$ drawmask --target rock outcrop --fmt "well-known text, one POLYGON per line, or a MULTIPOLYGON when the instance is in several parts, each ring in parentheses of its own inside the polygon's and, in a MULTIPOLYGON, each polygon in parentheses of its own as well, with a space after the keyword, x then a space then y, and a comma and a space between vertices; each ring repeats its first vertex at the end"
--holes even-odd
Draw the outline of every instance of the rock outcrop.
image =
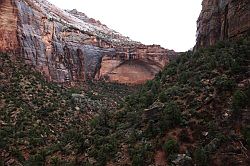
POLYGON ((108 81, 117 81, 123 83, 140 83, 153 78, 156 73, 163 68, 164 65, 168 63, 168 51, 172 56, 173 52, 157 46, 146 46, 132 40, 111 29, 104 25, 99 21, 89 18, 83 13, 76 11, 78 10, 65 11, 58 8, 45 0, 0 0, 0 52, 11 52, 25 59, 25 62, 30 64, 43 73, 49 81, 73 84, 80 81, 84 81, 88 79, 101 79, 109 76, 108 81), (116 74, 114 78, 110 76, 114 71, 112 67, 106 70, 107 66, 114 66, 116 74), (136 77, 127 79, 123 79, 130 77, 131 73, 137 73, 136 77), (129 62, 135 65, 122 65, 129 62), (143 65, 147 67, 134 67, 143 65), (111 56, 112 60, 107 61, 111 56))
POLYGON ((18 45, 17 32, 17 9, 12 1, 8 0, 1 0, 0 3, 0 49, 1 51, 6 52, 14 50, 18 48, 19 44, 18 45))
POLYGON ((250 0, 203 0, 202 5, 202 10, 197 22, 197 43, 196 47, 201 48, 199 47, 204 47, 215 44, 218 41, 230 39, 235 39, 244 36, 249 35, 250 31, 250 14, 249 16, 250 8, 250 0))
POLYGON ((126 82, 126 83, 139 84, 144 82, 147 80, 153 79, 155 74, 159 72, 169 61, 170 55, 176 53, 167 50, 157 45, 151 45, 147 46, 143 45, 139 45, 132 47, 116 47, 116 54, 112 55, 108 55, 104 56, 102 60, 102 64, 100 69, 96 76, 98 79, 102 78, 106 81, 113 81, 121 83, 126 82))

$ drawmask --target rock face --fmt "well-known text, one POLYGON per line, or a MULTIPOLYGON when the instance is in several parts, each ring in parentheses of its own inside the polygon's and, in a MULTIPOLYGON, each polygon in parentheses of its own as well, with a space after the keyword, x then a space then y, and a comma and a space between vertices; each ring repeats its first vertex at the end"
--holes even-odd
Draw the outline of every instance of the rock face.
POLYGON ((116 55, 107 55, 103 57, 102 62, 101 68, 96 75, 98 79, 102 78, 107 81, 113 81, 121 83, 126 82, 126 83, 139 84, 144 82, 147 80, 153 79, 155 74, 159 72, 169 61, 169 59, 171 52, 157 45, 143 46, 145 45, 138 45, 133 47, 116 47, 116 55))
POLYGON ((6 0, 1 0, 0 3, 0 45, 1 51, 7 52, 15 49, 18 48, 17 29, 17 10, 12 1, 6 0))
POLYGON ((140 83, 153 78, 156 73, 163 68, 164 65, 168 63, 168 54, 172 55, 174 52, 162 48, 158 46, 145 46, 138 42, 133 41, 104 25, 100 22, 88 17, 84 14, 75 10, 69 11, 62 10, 56 7, 45 0, 0 0, 0 52, 11 52, 25 59, 25 62, 30 64, 43 73, 49 81, 74 84, 75 82, 82 81, 89 79, 95 79, 109 78, 108 81, 117 81, 123 83, 140 83))
POLYGON ((250 8, 250 0, 203 0, 202 5, 202 10, 197 22, 197 47, 203 47, 215 44, 217 41, 238 38, 244 36, 249 35, 250 31, 250 14, 249 16, 250 8))

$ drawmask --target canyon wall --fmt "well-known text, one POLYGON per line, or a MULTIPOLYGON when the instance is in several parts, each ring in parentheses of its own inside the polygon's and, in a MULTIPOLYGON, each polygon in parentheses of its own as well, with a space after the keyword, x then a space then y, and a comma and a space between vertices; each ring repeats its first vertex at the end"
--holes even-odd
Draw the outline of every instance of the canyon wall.
POLYGON ((162 70, 165 65, 169 62, 169 58, 171 54, 171 51, 165 49, 157 45, 151 45, 147 46, 141 45, 131 47, 116 47, 116 54, 113 56, 107 55, 103 57, 101 68, 95 77, 99 79, 101 78, 107 81, 113 81, 121 83, 126 82, 134 84, 139 84, 144 82, 147 80, 153 79, 155 74, 162 70))
POLYGON ((8 0, 0 0, 0 50, 4 52, 15 51, 15 49, 19 47, 17 36, 17 10, 14 4, 13 3, 15 2, 8 0))
POLYGON ((250 0, 203 0, 202 5, 202 10, 198 19, 197 24, 197 42, 196 47, 201 48, 199 47, 204 47, 215 44, 218 41, 230 39, 235 39, 244 36, 249 35, 250 31, 250 14, 249 16, 250 8, 250 0))
POLYGON ((157 46, 146 46, 138 42, 136 42, 107 27, 100 22, 88 17, 83 13, 76 10, 66 11, 58 8, 45 0, 0 0, 0 52, 11 52, 19 57, 24 59, 26 63, 33 65, 37 70, 41 71, 48 80, 53 82, 74 84, 80 81, 85 81, 89 79, 102 79, 109 77, 108 81, 116 81, 122 83, 141 83, 153 78, 155 74, 161 70, 168 61, 168 52, 172 54, 174 52, 157 46), (124 76, 124 65, 120 65, 128 62, 134 64, 126 66, 127 75, 124 76), (109 76, 113 74, 113 69, 109 68, 114 65, 117 70, 115 78, 109 76), (129 77, 129 73, 138 73, 138 76, 128 79, 124 79, 124 77, 129 77), (140 68, 141 62, 145 63, 146 68, 140 68), (107 61, 108 57, 112 59, 107 61), (120 63, 117 67, 118 62, 120 63))

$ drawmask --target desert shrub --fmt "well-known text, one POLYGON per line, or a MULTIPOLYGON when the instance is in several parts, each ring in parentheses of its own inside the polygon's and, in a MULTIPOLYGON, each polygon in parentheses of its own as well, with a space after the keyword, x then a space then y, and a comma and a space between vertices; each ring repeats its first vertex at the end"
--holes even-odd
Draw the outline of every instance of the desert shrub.
POLYGON ((57 157, 52 157, 50 163, 51 166, 60 166, 62 164, 60 159, 57 157))
POLYGON ((140 96, 139 102, 143 105, 141 106, 144 107, 144 108, 150 106, 152 104, 153 104, 155 96, 154 95, 152 92, 147 92, 143 94, 140 96))
POLYGON ((165 129, 166 128, 170 128, 180 124, 182 120, 181 112, 179 107, 175 102, 171 102, 167 104, 165 109, 163 110, 162 117, 161 121, 163 126, 161 126, 165 129))
POLYGON ((155 124, 156 123, 152 120, 151 120, 147 123, 149 123, 147 128, 145 132, 145 135, 149 138, 153 138, 159 133, 158 128, 155 124))
POLYGON ((31 156, 28 161, 25 162, 25 165, 35 165, 40 166, 45 165, 46 159, 46 155, 43 153, 38 153, 38 154, 31 156))
POLYGON ((0 148, 4 148, 7 144, 8 140, 7 138, 9 137, 9 132, 5 130, 3 129, 5 128, 1 129, 0 130, 0 148))
POLYGON ((185 129, 184 129, 180 132, 179 137, 180 141, 185 142, 189 142, 190 140, 189 134, 187 130, 185 129))
POLYGON ((147 81, 145 85, 146 89, 146 91, 151 89, 151 88, 154 83, 154 81, 152 80, 148 80, 150 81, 147 81))
POLYGON ((208 164, 208 155, 204 148, 197 148, 194 153, 194 157, 195 161, 198 166, 207 166, 208 164))
POLYGON ((232 64, 231 71, 235 74, 241 73, 243 71, 244 72, 245 71, 244 68, 242 68, 240 64, 241 64, 240 59, 238 58, 236 58, 235 61, 232 62, 232 64))
POLYGON ((216 86, 218 90, 223 91, 230 91, 234 89, 236 85, 236 84, 235 80, 231 79, 228 78, 224 76, 219 76, 221 77, 217 77, 215 82, 215 86, 216 86))
POLYGON ((183 84, 185 84, 189 81, 188 80, 192 74, 190 71, 185 71, 181 72, 181 74, 179 76, 178 81, 183 84))
POLYGON ((152 149, 152 147, 146 143, 142 143, 144 144, 139 144, 135 145, 135 147, 129 149, 130 157, 131 155, 132 165, 135 166, 140 166, 149 165, 146 163, 150 161, 147 161, 152 159, 152 156, 150 156, 150 152, 152 149))
POLYGON ((33 147, 37 146, 42 145, 44 144, 44 140, 41 138, 37 138, 31 137, 29 140, 30 145, 35 146, 33 147))
POLYGON ((164 91, 159 94, 159 99, 161 102, 165 102, 168 101, 168 97, 166 93, 164 91))
POLYGON ((246 127, 244 130, 243 128, 243 132, 242 132, 246 143, 249 148, 250 146, 250 126, 246 127))
POLYGON ((142 155, 143 154, 134 154, 132 157, 132 165, 135 166, 143 166, 144 164, 144 159, 142 155))
POLYGON ((93 128, 97 127, 98 126, 100 122, 99 121, 99 117, 97 117, 93 118, 90 122, 90 126, 93 128))
POLYGON ((106 153, 105 152, 105 148, 102 147, 98 149, 97 152, 96 158, 98 162, 98 166, 99 165, 103 166, 106 165, 108 159, 106 153))
POLYGON ((153 83, 150 90, 151 90, 151 93, 155 95, 156 94, 158 94, 160 86, 160 81, 159 80, 155 80, 154 82, 153 80, 153 83))
POLYGON ((220 49, 218 49, 214 50, 214 53, 216 57, 217 62, 219 66, 219 67, 223 68, 224 71, 230 71, 231 68, 233 64, 234 60, 233 56, 235 53, 234 54, 234 49, 226 48, 227 47, 220 49))
POLYGON ((166 75, 172 76, 176 74, 177 74, 177 67, 173 65, 169 67, 164 71, 165 76, 166 75))
POLYGON ((11 149, 11 154, 18 159, 19 162, 24 162, 25 161, 25 157, 24 159, 22 152, 17 149, 11 149))
POLYGON ((202 88, 202 84, 200 80, 201 80, 201 76, 196 74, 194 75, 190 78, 190 85, 194 87, 196 87, 199 88, 197 87, 202 88))
POLYGON ((217 67, 217 61, 215 56, 213 55, 209 56, 206 56, 207 62, 206 66, 207 64, 206 68, 207 67, 208 70, 212 70, 217 67))
POLYGON ((178 153, 179 149, 179 146, 176 140, 172 139, 170 139, 166 141, 163 145, 163 147, 162 147, 165 152, 169 155, 173 154, 178 153))
POLYGON ((64 135, 64 138, 63 138, 65 142, 71 142, 69 141, 79 142, 82 138, 80 133, 75 129, 71 129, 71 130, 66 131, 64 135))
POLYGON ((247 96, 243 91, 239 90, 238 90, 234 93, 232 101, 232 106, 234 113, 239 113, 240 110, 246 107, 248 101, 248 97, 247 96))
POLYGON ((173 86, 169 88, 165 91, 166 96, 171 97, 177 96, 181 96, 182 94, 182 90, 181 92, 182 89, 178 86, 173 86))
POLYGON ((158 80, 162 80, 160 81, 165 82, 169 76, 170 77, 173 76, 177 74, 177 65, 176 61, 171 61, 164 69, 161 73, 161 78, 158 80))

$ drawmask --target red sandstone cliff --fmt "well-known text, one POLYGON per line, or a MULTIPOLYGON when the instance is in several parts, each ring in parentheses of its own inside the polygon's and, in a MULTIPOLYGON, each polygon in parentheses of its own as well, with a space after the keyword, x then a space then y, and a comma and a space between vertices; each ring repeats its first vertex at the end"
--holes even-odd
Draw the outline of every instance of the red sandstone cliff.
POLYGON ((134 84, 146 82, 144 81, 147 80, 153 79, 155 74, 159 72, 169 61, 169 57, 173 55, 175 56, 175 52, 167 50, 157 45, 151 45, 147 46, 143 45, 138 45, 134 46, 127 46, 117 47, 115 55, 105 55, 102 60, 102 64, 100 69, 95 78, 102 78, 107 81, 113 81, 121 83, 130 83, 134 84))
POLYGON ((234 39, 242 36, 249 35, 250 29, 250 14, 249 16, 250 8, 250 0, 203 0, 202 5, 202 10, 197 22, 197 47, 203 47, 215 44, 217 41, 229 39, 234 39))
POLYGON ((73 83, 79 81, 83 81, 95 78, 100 79, 105 78, 109 81, 117 81, 123 83, 140 83, 153 78, 156 73, 163 68, 164 65, 168 63, 168 54, 174 54, 174 52, 165 49, 158 46, 145 46, 138 42, 133 41, 93 19, 89 18, 84 14, 75 10, 69 11, 62 10, 56 7, 45 0, 0 0, 0 52, 12 52, 24 59, 28 63, 32 65, 44 74, 48 80, 61 83, 73 83))

